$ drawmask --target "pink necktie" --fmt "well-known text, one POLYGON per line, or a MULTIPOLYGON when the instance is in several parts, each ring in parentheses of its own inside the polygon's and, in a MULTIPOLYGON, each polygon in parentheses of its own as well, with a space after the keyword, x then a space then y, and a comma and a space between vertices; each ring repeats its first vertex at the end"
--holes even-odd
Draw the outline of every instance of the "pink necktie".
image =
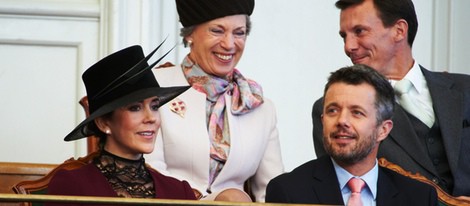
POLYGON ((347 206, 362 206, 361 194, 361 190, 364 188, 365 184, 365 183, 362 179, 353 177, 353 178, 350 179, 347 184, 351 191, 351 195, 347 203, 347 206))

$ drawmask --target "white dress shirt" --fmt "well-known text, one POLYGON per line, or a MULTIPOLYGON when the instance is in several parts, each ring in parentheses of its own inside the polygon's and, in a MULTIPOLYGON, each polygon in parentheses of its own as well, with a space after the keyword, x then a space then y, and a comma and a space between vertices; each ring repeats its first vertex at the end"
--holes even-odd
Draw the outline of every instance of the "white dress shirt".
MULTIPOLYGON (((415 102, 422 108, 423 108, 427 115, 431 118, 433 123, 435 122, 435 115, 434 115, 432 99, 430 93, 426 80, 419 66, 415 61, 410 71, 405 75, 404 79, 408 79, 413 85, 409 93, 414 102, 415 102)), ((397 81, 398 80, 389 80, 393 87, 394 87, 397 81)), ((398 96, 397 99, 398 101, 398 96)))

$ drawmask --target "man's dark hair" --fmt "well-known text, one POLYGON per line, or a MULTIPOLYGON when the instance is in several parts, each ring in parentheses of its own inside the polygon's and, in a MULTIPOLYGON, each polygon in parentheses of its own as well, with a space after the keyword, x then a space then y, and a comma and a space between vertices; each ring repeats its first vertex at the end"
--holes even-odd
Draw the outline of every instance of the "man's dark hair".
POLYGON ((375 106, 377 110, 377 124, 379 124, 385 120, 391 119, 393 115, 395 96, 394 91, 389 81, 382 75, 372 68, 366 65, 361 64, 357 64, 352 66, 344 67, 334 72, 332 72, 325 87, 323 96, 325 96, 330 86, 336 83, 343 83, 351 85, 359 85, 365 83, 373 87, 376 92, 375 101, 375 106))
MULTIPOLYGON (((418 22, 414 6, 412 0, 373 0, 374 7, 377 9, 379 17, 382 21, 384 27, 389 27, 393 25, 400 19, 404 19, 408 24, 408 43, 411 48, 417 33, 418 26, 418 22)), ((334 4, 338 9, 343 10, 351 6, 357 5, 363 3, 365 0, 339 0, 334 4)))

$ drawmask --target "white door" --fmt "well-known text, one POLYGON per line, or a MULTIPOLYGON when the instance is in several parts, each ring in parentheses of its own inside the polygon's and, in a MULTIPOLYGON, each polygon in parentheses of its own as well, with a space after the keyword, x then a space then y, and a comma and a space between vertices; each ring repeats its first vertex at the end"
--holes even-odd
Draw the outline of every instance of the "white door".
POLYGON ((11 162, 26 162, 59 163, 71 157, 84 155, 86 151, 86 141, 64 142, 63 137, 75 127, 85 116, 77 101, 85 94, 81 75, 86 68, 96 61, 98 57, 99 25, 99 1, 46 1, 22 0, 6 1, 2 0, 0 5, 0 161, 11 162))

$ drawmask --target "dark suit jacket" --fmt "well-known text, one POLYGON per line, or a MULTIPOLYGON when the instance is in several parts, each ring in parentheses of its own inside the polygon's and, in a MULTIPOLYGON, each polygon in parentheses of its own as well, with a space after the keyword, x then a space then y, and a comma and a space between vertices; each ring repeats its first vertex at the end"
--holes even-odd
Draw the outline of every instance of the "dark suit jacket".
MULTIPOLYGON (((51 180, 48 186, 48 194, 55 195, 89 196, 112 197, 118 197, 117 194, 110 185, 105 177, 94 164, 89 164, 74 170, 61 170, 56 173, 51 180)), ((185 181, 181 181, 171 177, 165 176, 152 170, 149 170, 154 182, 154 187, 156 191, 156 198, 165 199, 196 199, 190 185, 185 181)), ((64 205, 62 202, 56 205, 64 205)))
MULTIPOLYGON (((341 193, 337 176, 336 175, 333 164, 329 156, 325 155, 315 160, 310 161, 298 167, 291 172, 280 175, 269 182, 266 192, 266 202, 288 203, 345 205, 341 193)), ((431 186, 412 179, 408 178, 386 168, 379 167, 376 203, 379 206, 396 206, 398 205, 403 206, 410 205, 414 206, 425 205, 437 205, 437 194, 435 189, 431 186)))
MULTIPOLYGON (((455 196, 465 195, 470 197, 470 155, 466 154, 470 152, 470 76, 466 75, 441 72, 432 72, 420 67, 427 82, 431 96, 436 119, 440 122, 440 127, 444 145, 448 159, 450 169, 454 178, 454 188, 450 193, 455 196)), ((396 104, 393 120, 394 126, 389 135, 381 144, 379 151, 378 157, 384 157, 391 162, 401 166, 406 170, 415 173, 419 173, 431 180, 437 182, 438 173, 434 167, 430 158, 427 154, 426 146, 420 142, 404 109, 400 105, 396 104)), ((314 127, 313 132, 314 144, 317 157, 324 155, 325 151, 323 148, 321 116, 323 106, 322 99, 318 99, 313 106, 312 116, 314 127)))

